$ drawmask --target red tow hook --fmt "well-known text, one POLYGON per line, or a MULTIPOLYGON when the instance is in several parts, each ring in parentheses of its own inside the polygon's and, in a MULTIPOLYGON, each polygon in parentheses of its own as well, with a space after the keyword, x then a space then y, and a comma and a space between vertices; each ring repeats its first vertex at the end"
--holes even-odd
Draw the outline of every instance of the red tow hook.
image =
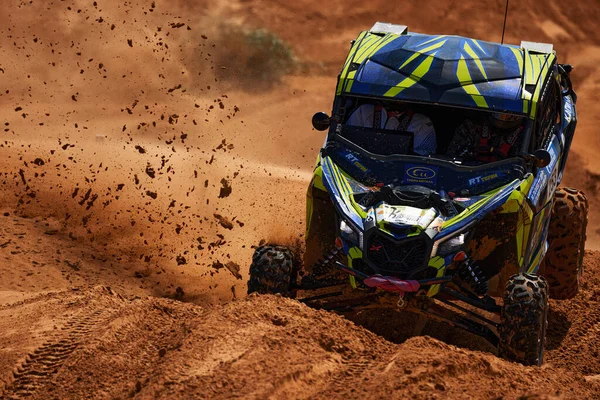
POLYGON ((383 276, 372 276, 362 281, 367 286, 373 288, 378 288, 390 292, 395 292, 403 296, 405 292, 416 292, 419 290, 420 286, 419 282, 415 280, 401 280, 396 278, 383 276))
POLYGON ((452 280, 452 276, 443 276, 438 278, 434 278, 419 280, 404 280, 397 278, 388 276, 376 275, 371 276, 359 271, 344 265, 337 260, 335 264, 337 268, 345 272, 362 280, 364 284, 369 287, 383 289, 381 290, 398 293, 403 296, 405 292, 416 292, 423 286, 448 283, 452 280))

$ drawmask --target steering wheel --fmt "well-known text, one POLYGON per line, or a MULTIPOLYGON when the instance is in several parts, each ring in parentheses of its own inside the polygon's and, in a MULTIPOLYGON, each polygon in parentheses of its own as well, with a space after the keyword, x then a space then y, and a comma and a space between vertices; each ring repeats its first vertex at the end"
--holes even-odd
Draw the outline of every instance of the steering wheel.
POLYGON ((483 147, 478 147, 472 150, 467 148, 462 151, 459 156, 464 161, 482 161, 477 158, 480 157, 490 157, 492 156, 498 159, 493 161, 501 160, 506 158, 506 155, 501 152, 497 147, 487 146, 483 147))

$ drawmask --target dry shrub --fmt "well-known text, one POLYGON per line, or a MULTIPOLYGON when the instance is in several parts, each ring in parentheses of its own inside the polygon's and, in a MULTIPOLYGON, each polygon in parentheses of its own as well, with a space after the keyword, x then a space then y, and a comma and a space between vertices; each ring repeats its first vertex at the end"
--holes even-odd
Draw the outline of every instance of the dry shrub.
POLYGON ((282 77, 297 70, 299 62, 290 46, 284 41, 272 32, 266 29, 251 29, 236 25, 224 23, 219 27, 215 54, 216 68, 215 72, 217 79, 237 85, 245 90, 262 90, 269 89, 281 81, 282 77))

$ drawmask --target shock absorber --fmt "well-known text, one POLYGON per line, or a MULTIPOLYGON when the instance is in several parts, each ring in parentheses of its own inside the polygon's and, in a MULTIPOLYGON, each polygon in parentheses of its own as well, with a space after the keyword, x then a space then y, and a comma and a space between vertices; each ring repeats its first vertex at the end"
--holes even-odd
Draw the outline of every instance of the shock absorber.
POLYGON ((323 254, 322 258, 313 264, 312 272, 302 277, 302 287, 309 287, 314 286, 325 287, 330 286, 333 284, 337 284, 339 280, 336 278, 335 274, 338 270, 332 265, 338 258, 343 248, 336 243, 335 247, 327 251, 323 254))
POLYGON ((342 251, 343 247, 338 245, 336 240, 336 245, 331 249, 327 251, 323 254, 322 258, 317 261, 313 266, 312 273, 316 276, 321 276, 326 274, 332 270, 332 262, 336 260, 340 252, 342 251))
POLYGON ((485 295, 488 291, 488 281, 485 275, 479 265, 469 258, 462 252, 456 255, 454 260, 459 263, 457 267, 457 271, 456 275, 459 281, 467 286, 471 290, 478 295, 481 296, 485 295))

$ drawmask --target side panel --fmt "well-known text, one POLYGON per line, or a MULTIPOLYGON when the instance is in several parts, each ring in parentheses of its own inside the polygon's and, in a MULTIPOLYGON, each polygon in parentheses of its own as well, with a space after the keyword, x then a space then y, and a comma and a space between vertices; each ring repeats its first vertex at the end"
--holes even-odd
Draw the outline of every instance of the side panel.
POLYGON ((558 137, 554 135, 550 143, 546 148, 550 154, 551 158, 550 164, 543 168, 539 169, 529 193, 527 197, 536 211, 536 212, 545 207, 548 202, 552 200, 553 195, 558 185, 559 168, 561 160, 561 146, 558 137))
POLYGON ((566 164, 567 158, 574 135, 577 123, 577 117, 576 106, 571 95, 563 97, 562 101, 563 113, 560 129, 561 143, 564 149, 562 158, 560 163, 559 184, 562 179, 562 175, 566 164))
POLYGON ((331 199, 322 182, 322 169, 319 162, 318 162, 312 179, 307 192, 306 207, 306 229, 305 242, 306 248, 303 263, 307 270, 311 271, 312 267, 322 256, 326 250, 331 249, 334 244, 337 230, 337 220, 336 211, 331 199))
POLYGON ((533 212, 526 196, 530 189, 533 179, 531 174, 512 192, 507 200, 499 207, 485 216, 475 227, 468 245, 468 252, 473 260, 479 263, 488 279, 499 274, 500 282, 498 286, 502 288, 507 277, 519 272, 525 262, 527 246, 531 233, 531 227, 533 212))
POLYGON ((527 242, 526 260, 522 266, 521 270, 525 272, 537 272, 539 265, 545 254, 548 227, 550 221, 553 196, 557 188, 560 181, 561 167, 562 161, 561 140, 555 134, 547 147, 547 149, 551 156, 551 161, 549 165, 544 168, 539 169, 536 177, 527 197, 533 208, 536 214, 533 221, 531 238, 527 242))
POLYGON ((529 252, 526 263, 522 266, 521 271, 531 273, 537 273, 538 269, 547 249, 547 238, 551 212, 552 202, 548 202, 548 204, 538 213, 534 217, 532 224, 532 235, 531 235, 529 252))

